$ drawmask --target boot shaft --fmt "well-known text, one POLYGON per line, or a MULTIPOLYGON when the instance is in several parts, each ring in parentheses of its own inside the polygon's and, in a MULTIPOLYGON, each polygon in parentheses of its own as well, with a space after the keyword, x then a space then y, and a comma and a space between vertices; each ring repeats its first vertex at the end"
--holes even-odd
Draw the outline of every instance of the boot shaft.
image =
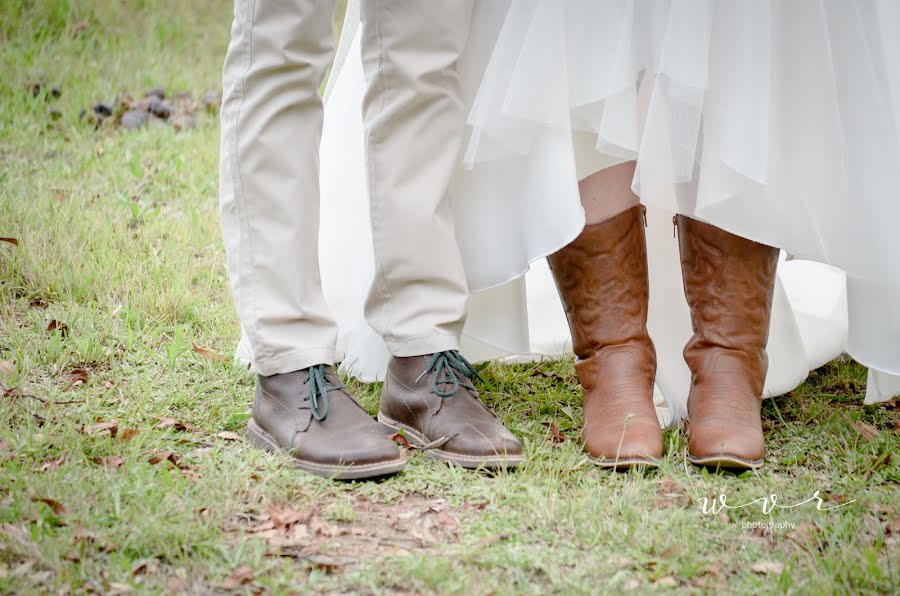
POLYGON ((694 334, 684 350, 684 356, 695 378, 717 370, 724 374, 745 376, 756 394, 761 394, 768 364, 766 353, 778 255, 778 249, 748 240, 711 225, 680 215, 676 217, 685 295, 690 308, 694 334))
POLYGON ((641 344, 654 352, 646 327, 649 292, 645 227, 642 206, 636 206, 600 224, 588 225, 574 241, 556 253, 547 258, 568 319, 573 343, 573 350, 579 359, 586 359, 607 346, 634 343, 641 344))

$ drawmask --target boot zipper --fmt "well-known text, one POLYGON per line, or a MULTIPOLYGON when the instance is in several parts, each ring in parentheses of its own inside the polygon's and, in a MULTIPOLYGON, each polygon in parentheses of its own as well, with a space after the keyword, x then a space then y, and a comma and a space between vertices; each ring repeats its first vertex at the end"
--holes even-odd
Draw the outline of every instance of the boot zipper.
POLYGON ((648 227, 647 210, 646 206, 642 204, 640 204, 642 212, 643 220, 646 229, 648 227))
POLYGON ((677 239, 678 235, 677 222, 677 215, 674 215, 672 219, 673 227, 673 238, 677 239))

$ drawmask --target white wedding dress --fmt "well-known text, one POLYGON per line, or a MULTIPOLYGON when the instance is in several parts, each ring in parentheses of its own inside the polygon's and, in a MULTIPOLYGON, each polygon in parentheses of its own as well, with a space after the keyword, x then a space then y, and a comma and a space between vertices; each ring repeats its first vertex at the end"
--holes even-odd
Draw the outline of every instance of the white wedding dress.
MULTIPOLYGON (((793 257, 780 262, 773 309, 766 396, 793 390, 812 370, 846 351, 871 368, 866 402, 884 400, 900 392, 900 324, 900 150, 900 5, 889 1, 797 0, 789 2, 615 0, 601 1, 478 1, 461 74, 470 113, 465 155, 453 187, 453 207, 472 297, 461 350, 470 360, 553 358, 570 353, 569 331, 544 257, 571 242, 585 224, 576 184, 583 170, 638 159, 634 188, 648 208, 648 246, 651 276, 649 326, 659 354, 656 401, 663 424, 685 417, 690 374, 680 353, 691 332, 671 214, 683 212, 754 240, 782 247, 793 257)), ((321 247, 323 286, 339 325, 344 369, 364 380, 381 379, 388 357, 385 345, 363 319, 363 306, 374 268, 365 177, 361 107, 364 85, 359 48, 358 3, 351 0, 328 89, 321 155, 322 218, 321 247)))

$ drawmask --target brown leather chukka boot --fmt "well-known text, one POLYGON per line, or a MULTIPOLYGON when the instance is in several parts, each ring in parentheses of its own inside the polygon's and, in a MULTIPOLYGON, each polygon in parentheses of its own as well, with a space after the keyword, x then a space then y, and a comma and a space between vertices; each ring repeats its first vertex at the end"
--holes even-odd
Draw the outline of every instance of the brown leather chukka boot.
POLYGON ((524 460, 521 443, 480 400, 471 380, 476 374, 471 365, 457 352, 452 350, 419 356, 390 358, 377 421, 403 433, 412 444, 424 448, 427 456, 466 468, 514 468, 524 460))
POLYGON ((297 467, 313 474, 342 480, 359 479, 386 475, 402 471, 407 462, 397 446, 370 416, 345 389, 330 366, 319 365, 289 373, 258 377, 256 395, 248 428, 249 439, 256 446, 269 451, 285 451, 291 454, 297 467))

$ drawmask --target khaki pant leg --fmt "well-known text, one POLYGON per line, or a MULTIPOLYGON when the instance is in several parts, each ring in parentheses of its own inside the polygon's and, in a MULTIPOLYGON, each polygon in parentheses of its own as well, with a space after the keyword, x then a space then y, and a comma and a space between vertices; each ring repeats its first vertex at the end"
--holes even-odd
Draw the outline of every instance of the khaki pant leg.
POLYGON ((363 0, 362 5, 362 56, 367 85, 363 108, 366 133, 367 166, 376 264, 376 274, 366 305, 366 320, 385 340, 390 352, 397 356, 409 356, 457 348, 466 313, 468 293, 460 252, 457 244, 449 200, 450 183, 460 160, 460 149, 466 117, 456 64, 468 38, 473 2, 458 0, 363 0))
POLYGON ((220 210, 229 274, 242 329, 251 352, 254 370, 266 376, 334 361, 337 330, 322 293, 318 261, 319 199, 319 144, 324 113, 318 89, 333 55, 332 0, 235 0, 232 35, 224 66, 221 123, 220 210))

